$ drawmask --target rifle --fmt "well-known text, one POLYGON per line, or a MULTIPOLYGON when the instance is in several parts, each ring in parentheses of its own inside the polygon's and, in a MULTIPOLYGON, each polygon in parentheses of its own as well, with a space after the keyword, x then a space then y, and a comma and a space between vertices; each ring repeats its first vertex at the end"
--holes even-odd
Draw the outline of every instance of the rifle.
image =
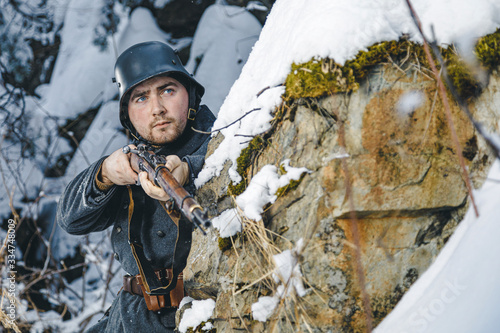
POLYGON ((135 150, 125 145, 122 150, 125 154, 132 153, 130 161, 132 169, 137 172, 146 171, 148 175, 148 179, 161 188, 170 196, 170 200, 166 201, 165 207, 169 213, 175 210, 179 211, 205 235, 206 233, 203 227, 207 228, 211 226, 211 222, 208 218, 206 213, 201 206, 177 181, 165 165, 166 161, 164 157, 150 152, 145 144, 139 144, 135 150))

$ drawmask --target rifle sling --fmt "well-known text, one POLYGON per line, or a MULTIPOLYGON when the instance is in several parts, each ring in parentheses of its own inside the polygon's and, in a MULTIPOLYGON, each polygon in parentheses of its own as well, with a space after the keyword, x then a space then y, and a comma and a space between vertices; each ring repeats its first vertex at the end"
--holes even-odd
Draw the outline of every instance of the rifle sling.
POLYGON ((191 245, 192 233, 192 228, 189 222, 184 218, 180 217, 175 211, 172 213, 167 212, 172 220, 177 226, 177 236, 174 251, 172 271, 173 276, 169 283, 165 285, 158 279, 152 266, 145 256, 143 247, 141 243, 140 233, 143 219, 143 214, 145 206, 145 196, 143 192, 138 190, 134 191, 128 186, 129 195, 130 199, 128 221, 128 238, 132 253, 136 262, 147 294, 152 295, 168 295, 176 286, 178 276, 185 268, 191 245))

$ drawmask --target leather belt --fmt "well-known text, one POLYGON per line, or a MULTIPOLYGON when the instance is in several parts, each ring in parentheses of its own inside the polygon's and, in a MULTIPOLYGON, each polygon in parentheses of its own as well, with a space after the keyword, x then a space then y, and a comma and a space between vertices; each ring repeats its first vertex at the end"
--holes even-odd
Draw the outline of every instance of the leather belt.
MULTIPOLYGON (((130 275, 125 275, 123 278, 123 290, 132 294, 144 297, 149 310, 156 311, 166 308, 178 308, 181 301, 184 296, 183 273, 181 272, 178 277, 176 287, 170 291, 169 297, 162 295, 156 296, 147 294, 143 285, 140 274, 134 276, 130 275)), ((169 283, 173 276, 172 269, 162 269, 154 271, 159 280, 165 285, 169 283)))

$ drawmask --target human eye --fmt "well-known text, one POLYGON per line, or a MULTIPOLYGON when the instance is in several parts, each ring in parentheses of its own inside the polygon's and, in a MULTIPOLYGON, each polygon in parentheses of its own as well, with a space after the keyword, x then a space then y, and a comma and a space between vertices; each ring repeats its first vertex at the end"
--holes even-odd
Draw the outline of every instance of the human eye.
POLYGON ((139 96, 136 100, 135 99, 136 103, 140 103, 145 101, 146 99, 146 97, 144 96, 139 96))
POLYGON ((166 94, 169 95, 173 93, 174 91, 174 89, 170 88, 165 88, 164 90, 163 88, 162 94, 166 94))

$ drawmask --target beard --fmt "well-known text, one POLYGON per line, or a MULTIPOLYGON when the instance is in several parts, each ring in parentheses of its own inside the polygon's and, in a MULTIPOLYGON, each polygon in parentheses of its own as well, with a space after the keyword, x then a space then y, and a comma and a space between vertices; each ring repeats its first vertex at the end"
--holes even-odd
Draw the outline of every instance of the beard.
POLYGON ((152 123, 150 125, 147 132, 142 137, 151 143, 161 145, 173 142, 181 136, 184 131, 186 124, 181 122, 177 119, 169 117, 162 117, 164 118, 157 119, 152 123), (166 125, 161 125, 166 122, 166 125))

